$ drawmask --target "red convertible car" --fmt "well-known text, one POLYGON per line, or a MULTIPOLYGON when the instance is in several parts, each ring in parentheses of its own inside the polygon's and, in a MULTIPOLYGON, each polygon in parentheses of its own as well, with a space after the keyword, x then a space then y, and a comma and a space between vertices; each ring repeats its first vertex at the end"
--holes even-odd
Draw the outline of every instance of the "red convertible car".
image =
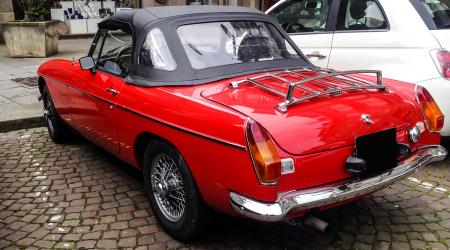
POLYGON ((145 186, 153 211, 161 226, 178 240, 190 240, 200 235, 207 227, 213 211, 269 222, 307 218, 313 213, 368 195, 412 173, 420 167, 446 157, 447 151, 439 145, 444 117, 426 89, 415 85, 384 79, 379 71, 362 71, 340 72, 313 67, 274 19, 256 10, 235 7, 183 6, 121 11, 101 23, 88 55, 78 60, 51 60, 41 65, 38 71, 41 95, 50 138, 59 143, 66 139, 70 128, 143 172, 145 186))

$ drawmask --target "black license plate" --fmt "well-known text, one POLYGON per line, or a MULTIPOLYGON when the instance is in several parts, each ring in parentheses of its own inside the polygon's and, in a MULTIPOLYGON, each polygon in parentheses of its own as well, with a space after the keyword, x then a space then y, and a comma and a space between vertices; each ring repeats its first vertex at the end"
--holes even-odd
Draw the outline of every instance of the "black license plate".
POLYGON ((361 176, 370 176, 393 168, 397 165, 398 149, 396 138, 396 128, 386 130, 363 136, 356 138, 356 153, 357 157, 364 159, 366 163, 366 170, 361 176))

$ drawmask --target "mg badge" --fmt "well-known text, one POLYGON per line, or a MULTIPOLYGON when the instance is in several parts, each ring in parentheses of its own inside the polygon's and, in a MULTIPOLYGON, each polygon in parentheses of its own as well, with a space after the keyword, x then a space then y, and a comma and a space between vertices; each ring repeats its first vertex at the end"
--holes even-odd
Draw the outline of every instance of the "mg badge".
POLYGON ((372 124, 375 122, 371 119, 371 115, 369 114, 362 114, 361 116, 361 120, 367 124, 372 124))

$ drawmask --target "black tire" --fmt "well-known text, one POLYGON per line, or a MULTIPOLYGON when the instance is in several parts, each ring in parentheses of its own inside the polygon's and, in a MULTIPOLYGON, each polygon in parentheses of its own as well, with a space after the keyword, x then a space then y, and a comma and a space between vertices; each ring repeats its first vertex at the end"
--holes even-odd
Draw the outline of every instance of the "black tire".
MULTIPOLYGON (((157 140, 149 143, 144 154, 143 165, 144 182, 146 193, 150 201, 152 209, 159 223, 166 232, 179 241, 191 241, 203 235, 211 222, 211 211, 206 205, 202 199, 197 187, 188 167, 182 157, 174 147, 163 141, 157 140), (184 191, 185 204, 183 213, 178 220, 171 219, 160 205, 162 200, 158 199, 160 190, 156 190, 152 185, 152 176, 158 176, 155 168, 161 169, 161 161, 165 163, 170 162, 169 157, 175 163, 176 167, 169 167, 179 171, 178 173, 172 172, 174 176, 179 173, 182 181, 181 187, 184 191)), ((176 181, 169 181, 167 183, 176 183, 176 181)), ((157 179, 153 179, 155 184, 157 179)), ((175 185, 178 190, 180 187, 175 185)), ((165 165, 165 168, 170 168, 165 165)))
POLYGON ((56 143, 63 143, 67 141, 71 132, 66 125, 62 120, 57 113, 52 99, 47 86, 45 85, 42 92, 42 98, 44 110, 44 116, 50 138, 56 143))

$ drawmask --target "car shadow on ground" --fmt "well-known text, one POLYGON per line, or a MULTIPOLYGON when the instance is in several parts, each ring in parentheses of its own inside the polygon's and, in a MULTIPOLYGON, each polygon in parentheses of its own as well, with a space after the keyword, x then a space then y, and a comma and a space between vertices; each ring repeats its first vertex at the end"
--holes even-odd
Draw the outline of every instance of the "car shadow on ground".
POLYGON ((441 145, 445 147, 449 152, 450 150, 450 137, 442 137, 441 140, 441 145))

